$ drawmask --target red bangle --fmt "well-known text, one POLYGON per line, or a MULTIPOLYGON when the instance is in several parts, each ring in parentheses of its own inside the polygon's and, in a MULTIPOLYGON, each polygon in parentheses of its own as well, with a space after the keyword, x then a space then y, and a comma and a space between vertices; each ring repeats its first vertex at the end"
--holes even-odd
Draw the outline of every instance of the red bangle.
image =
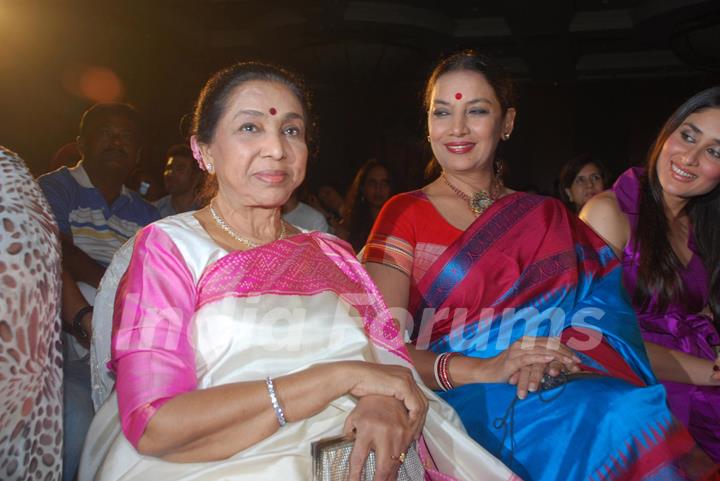
POLYGON ((449 368, 449 363, 452 358, 459 354, 455 352, 448 352, 440 355, 437 364, 437 379, 439 382, 441 388, 445 391, 451 390, 455 387, 450 376, 448 366, 449 368))

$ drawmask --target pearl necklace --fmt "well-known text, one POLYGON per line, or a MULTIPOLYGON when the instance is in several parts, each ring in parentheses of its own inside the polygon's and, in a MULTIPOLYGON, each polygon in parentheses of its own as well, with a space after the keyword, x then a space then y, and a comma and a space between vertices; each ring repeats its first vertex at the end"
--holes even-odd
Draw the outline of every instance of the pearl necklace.
MULTIPOLYGON (((250 248, 254 248, 259 246, 260 244, 254 242, 240 235, 233 230, 222 218, 215 210, 211 204, 210 211, 212 216, 219 227, 229 235, 236 240, 241 243, 246 245, 250 248)), ((286 230, 285 223, 281 220, 281 227, 280 234, 277 240, 280 240, 284 238, 286 234, 286 230)))
POLYGON ((500 196, 502 191, 502 184, 494 177, 489 193, 488 191, 483 191, 475 192, 472 197, 467 194, 452 184, 443 171, 442 176, 443 180, 456 195, 467 202, 470 209, 477 216, 479 216, 487 210, 500 196))

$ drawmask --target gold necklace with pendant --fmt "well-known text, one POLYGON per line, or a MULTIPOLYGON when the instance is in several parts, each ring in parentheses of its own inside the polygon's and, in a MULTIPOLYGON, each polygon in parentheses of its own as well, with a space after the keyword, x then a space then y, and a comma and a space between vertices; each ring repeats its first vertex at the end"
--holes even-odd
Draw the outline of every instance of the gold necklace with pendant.
POLYGON ((485 212, 501 195, 502 191, 502 184, 495 178, 494 178, 489 191, 482 191, 476 192, 471 196, 467 194, 452 184, 443 171, 442 176, 444 181, 453 192, 459 197, 468 203, 468 206, 473 213, 478 216, 485 212))

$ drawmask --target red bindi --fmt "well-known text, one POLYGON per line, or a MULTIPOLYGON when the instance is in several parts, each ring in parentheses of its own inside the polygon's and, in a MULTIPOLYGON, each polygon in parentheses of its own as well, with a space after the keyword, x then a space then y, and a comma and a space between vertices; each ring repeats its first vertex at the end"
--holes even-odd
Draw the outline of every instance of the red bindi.
POLYGON ((272 115, 276 115, 277 111, 276 108, 272 107, 269 109, 269 113, 272 115))
POLYGON ((455 94, 455 99, 459 100, 462 99, 462 93, 459 92, 455 94))

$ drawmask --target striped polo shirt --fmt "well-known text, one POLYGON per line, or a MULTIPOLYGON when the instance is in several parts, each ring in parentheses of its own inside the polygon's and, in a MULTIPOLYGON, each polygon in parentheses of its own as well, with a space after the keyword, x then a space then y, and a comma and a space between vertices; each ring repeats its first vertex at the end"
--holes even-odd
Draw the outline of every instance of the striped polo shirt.
POLYGON ((76 246, 97 262, 106 267, 110 262, 115 252, 142 227, 160 218, 157 209, 138 194, 123 186, 121 194, 109 206, 99 190, 93 186, 81 162, 70 168, 63 167, 53 172, 40 176, 38 181, 52 209, 60 231, 71 238, 76 246))

